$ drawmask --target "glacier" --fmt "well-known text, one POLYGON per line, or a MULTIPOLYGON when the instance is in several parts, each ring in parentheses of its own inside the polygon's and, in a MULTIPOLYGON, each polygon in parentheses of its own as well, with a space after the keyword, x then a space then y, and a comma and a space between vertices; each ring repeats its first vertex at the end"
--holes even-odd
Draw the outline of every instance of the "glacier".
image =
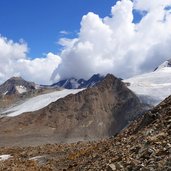
POLYGON ((167 97, 170 95, 171 95, 171 67, 161 67, 156 70, 156 71, 140 75, 124 80, 122 80, 126 83, 130 83, 128 84, 128 88, 134 92, 140 99, 142 102, 150 105, 155 106, 157 105, 167 97))
POLYGON ((31 98, 18 105, 17 105, 6 110, 1 113, 1 116, 5 116, 12 117, 19 115, 26 112, 32 112, 43 108, 47 106, 51 103, 57 101, 57 100, 66 96, 70 94, 75 94, 85 89, 64 89, 64 90, 52 92, 50 93, 44 94, 34 97, 31 98))

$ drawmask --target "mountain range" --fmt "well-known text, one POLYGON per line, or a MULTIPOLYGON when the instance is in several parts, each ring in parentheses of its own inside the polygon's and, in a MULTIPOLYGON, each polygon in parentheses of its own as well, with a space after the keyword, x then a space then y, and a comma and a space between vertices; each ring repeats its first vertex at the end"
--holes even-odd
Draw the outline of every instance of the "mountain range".
POLYGON ((171 167, 170 162, 170 107, 171 101, 169 95, 171 95, 171 67, 170 60, 167 60, 152 72, 140 75, 124 80, 117 78, 111 74, 104 76, 97 74, 93 75, 89 80, 71 78, 62 80, 52 85, 40 85, 26 81, 20 77, 13 77, 0 86, 0 146, 9 146, 9 148, 0 148, 0 164, 3 159, 5 164, 0 166, 4 171, 6 166, 13 170, 17 169, 21 166, 24 168, 30 167, 39 170, 43 168, 47 170, 88 170, 92 168, 96 170, 133 170, 151 169, 152 170, 167 170, 171 167), (55 143, 68 143, 59 145, 55 143), (20 146, 20 149, 13 146, 20 146), (27 146, 37 146, 30 148, 27 146), (12 161, 16 165, 11 165, 12 161), (30 164, 34 161, 34 164, 30 164))
POLYGON ((0 112, 1 120, 1 137, 12 135, 25 136, 26 132, 30 137, 36 137, 39 133, 42 137, 46 129, 46 136, 52 139, 52 141, 64 142, 82 140, 97 139, 105 137, 113 136, 146 110, 159 103, 171 93, 170 87, 171 83, 170 75, 171 73, 171 68, 168 60, 158 67, 158 69, 153 72, 137 76, 123 81, 109 74, 106 76, 102 76, 98 74, 93 75, 90 79, 86 80, 73 78, 62 80, 50 86, 45 86, 26 81, 20 77, 13 77, 0 86, 0 90, 1 96, 0 100, 1 108, 0 112), (155 94, 156 90, 160 92, 159 94, 155 94), (10 123, 10 127, 6 126, 10 123), (57 138, 51 138, 55 136, 57 138))
POLYGON ((97 141, 82 142, 78 142, 70 144, 48 144, 31 147, 32 146, 22 147, 6 147, 0 148, 0 170, 21 170, 21 168, 24 170, 67 170, 71 171, 75 170, 105 170, 112 171, 119 170, 117 171, 130 170, 154 170, 169 171, 171 167, 171 114, 171 95, 168 98, 152 109, 139 116, 124 129, 114 137, 105 138, 105 139, 97 141))
POLYGON ((94 74, 91 78, 87 80, 81 79, 71 78, 63 80, 60 81, 51 85, 51 87, 59 87, 67 89, 77 89, 86 88, 90 88, 94 86, 98 83, 104 79, 104 76, 103 76, 99 74, 94 74))
MULTIPOLYGON (((3 136, 8 137, 8 143, 14 142, 12 143, 18 145, 31 143, 36 144, 48 142, 69 142, 81 140, 90 140, 102 138, 111 136, 116 134, 139 114, 143 112, 144 107, 134 93, 129 90, 124 83, 112 75, 108 74, 102 81, 92 88, 86 89, 69 90, 71 94, 65 97, 66 93, 62 98, 59 98, 58 100, 48 104, 43 108, 38 110, 36 109, 30 112, 29 111, 32 107, 36 101, 36 100, 28 106, 28 101, 22 104, 25 107, 21 108, 14 107, 9 110, 5 111, 2 116, 0 123, 0 129, 1 131, 0 136, 1 140, 0 144, 7 143, 3 136), (76 94, 73 94, 75 90, 77 92, 80 92, 76 94), (33 140, 33 137, 36 137, 36 141, 33 140), (28 111, 24 111, 27 107, 28 111), (17 139, 15 138, 17 135, 17 139)), ((57 97, 58 96, 61 91, 58 91, 57 97)), ((41 99, 37 102, 40 103, 41 99)))

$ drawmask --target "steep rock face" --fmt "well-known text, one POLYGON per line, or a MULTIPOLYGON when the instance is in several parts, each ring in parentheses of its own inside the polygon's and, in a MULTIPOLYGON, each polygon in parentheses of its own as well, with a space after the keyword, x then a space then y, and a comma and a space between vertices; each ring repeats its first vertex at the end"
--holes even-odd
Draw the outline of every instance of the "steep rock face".
MULTIPOLYGON (((123 128, 134 118, 142 111, 142 106, 139 101, 139 100, 120 80, 116 78, 112 75, 107 75, 97 86, 87 89, 74 95, 70 95, 53 103, 41 110, 31 113, 26 113, 16 117, 10 118, 2 118, 0 122, 0 128, 1 132, 0 137, 1 139, 4 135, 8 138, 9 136, 13 138, 14 142, 14 135, 20 137, 19 142, 20 144, 23 137, 28 144, 29 141, 29 137, 41 138, 45 136, 51 142, 62 142, 84 140, 89 140, 101 138, 111 136, 116 134, 123 128)), ((47 139, 41 139, 41 143, 47 143, 47 139)))

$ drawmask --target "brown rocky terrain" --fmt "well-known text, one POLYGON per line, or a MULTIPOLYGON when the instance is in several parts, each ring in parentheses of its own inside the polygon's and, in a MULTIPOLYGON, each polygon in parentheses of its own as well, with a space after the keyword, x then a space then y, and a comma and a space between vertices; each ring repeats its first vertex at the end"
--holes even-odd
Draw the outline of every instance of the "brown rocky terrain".
POLYGON ((10 148, 4 147, 0 148, 0 154, 9 154, 12 156, 8 160, 0 161, 0 170, 11 170, 20 171, 24 170, 33 171, 31 170, 40 171, 49 170, 58 171, 62 170, 73 171, 80 171, 95 170, 99 171, 103 170, 110 171, 158 171, 171 171, 171 96, 166 99, 160 104, 156 107, 142 116, 132 123, 120 133, 116 137, 105 139, 100 141, 88 142, 81 142, 70 144, 55 144, 51 145, 49 144, 41 146, 33 147, 16 147, 10 148))
POLYGON ((27 113, 14 117, 4 117, 0 119, 0 146, 9 145, 36 145, 49 143, 62 142, 73 142, 81 140, 94 140, 112 136, 119 132, 122 129, 131 121, 141 112, 143 107, 140 103, 138 98, 118 79, 112 75, 107 75, 96 87, 89 88, 74 95, 70 95, 53 103, 46 107, 38 111, 34 112, 27 113))

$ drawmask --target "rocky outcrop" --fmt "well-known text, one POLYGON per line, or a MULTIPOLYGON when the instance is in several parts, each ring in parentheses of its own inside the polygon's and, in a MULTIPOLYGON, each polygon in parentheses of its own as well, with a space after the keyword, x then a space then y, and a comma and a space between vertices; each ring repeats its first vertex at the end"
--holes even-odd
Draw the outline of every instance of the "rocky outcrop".
MULTIPOLYGON (((142 106, 140 103, 138 98, 118 79, 112 75, 107 75, 97 86, 90 88, 84 90, 74 95, 70 95, 53 103, 41 110, 34 112, 30 113, 26 113, 16 117, 10 118, 2 118, 0 122, 0 139, 6 140, 1 137, 7 136, 7 139, 11 137, 12 140, 17 144, 24 143, 28 143, 26 144, 37 142, 35 143, 60 142, 68 142, 82 140, 90 140, 102 138, 112 136, 119 132, 122 129, 139 114, 142 112, 142 106), (17 136, 17 140, 15 140, 17 136)), ((1 140, 1 146, 3 143, 1 140)))

